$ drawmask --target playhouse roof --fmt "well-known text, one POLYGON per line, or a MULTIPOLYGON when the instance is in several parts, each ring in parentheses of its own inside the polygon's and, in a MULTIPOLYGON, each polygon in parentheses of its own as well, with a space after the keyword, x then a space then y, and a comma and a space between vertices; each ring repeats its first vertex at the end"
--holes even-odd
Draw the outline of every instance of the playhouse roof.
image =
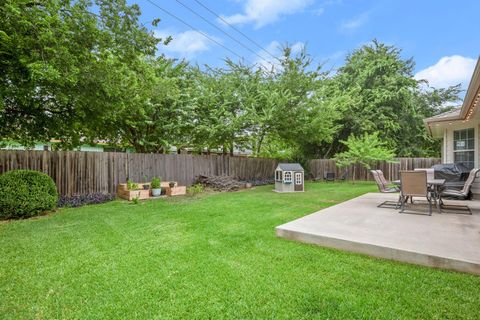
POLYGON ((298 163, 279 163, 277 168, 279 168, 284 171, 304 171, 303 167, 298 163))

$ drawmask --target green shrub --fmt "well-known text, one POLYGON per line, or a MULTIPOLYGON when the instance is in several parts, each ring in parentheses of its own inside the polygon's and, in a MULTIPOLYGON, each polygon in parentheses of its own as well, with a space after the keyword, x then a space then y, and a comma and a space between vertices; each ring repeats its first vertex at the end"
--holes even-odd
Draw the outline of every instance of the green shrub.
POLYGON ((138 184, 133 182, 129 179, 128 181, 127 179, 127 190, 138 190, 139 188, 138 184))
POLYGON ((193 196, 199 193, 203 192, 204 188, 203 185, 199 184, 195 184, 187 188, 187 192, 188 194, 193 196))
POLYGON ((0 175, 0 218, 23 218, 37 215, 46 211, 52 210, 56 207, 58 200, 58 195, 55 183, 49 176, 41 172, 29 170, 12 170, 0 175))
POLYGON ((156 189, 160 188, 161 182, 160 178, 154 177, 151 181, 151 185, 150 185, 152 189, 156 189))

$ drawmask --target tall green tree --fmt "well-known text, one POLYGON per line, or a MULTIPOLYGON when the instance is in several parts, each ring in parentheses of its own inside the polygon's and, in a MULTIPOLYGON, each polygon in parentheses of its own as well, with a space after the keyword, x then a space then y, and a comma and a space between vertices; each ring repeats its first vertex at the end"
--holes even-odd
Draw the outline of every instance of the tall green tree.
POLYGON ((0 9, 0 135, 3 140, 14 140, 26 145, 31 145, 36 141, 47 141, 53 138, 60 139, 66 148, 79 145, 83 139, 92 140, 102 138, 105 118, 128 98, 130 85, 141 80, 141 76, 136 74, 146 56, 154 56, 159 40, 137 21, 140 14, 139 5, 127 5, 124 0, 100 0, 93 2, 86 0, 47 0, 43 1, 3 0, 0 9))
POLYGON ((343 114, 339 122, 341 128, 336 137, 336 150, 330 151, 341 151, 344 147, 337 142, 345 139, 351 135, 362 135, 366 133, 381 132, 384 140, 390 148, 397 149, 402 135, 401 119, 404 114, 409 114, 413 111, 412 98, 412 92, 417 88, 417 81, 413 79, 413 72, 414 64, 412 59, 404 60, 401 56, 401 51, 397 48, 383 44, 375 40, 371 44, 365 45, 347 56, 345 65, 340 68, 335 77, 334 89, 331 93, 331 98, 336 99, 339 103, 338 107, 343 114))
POLYGON ((314 157, 318 156, 319 147, 332 141, 333 136, 338 129, 335 122, 341 116, 335 106, 325 99, 325 90, 329 73, 322 71, 322 64, 315 65, 313 59, 304 48, 295 54, 290 47, 286 46, 283 49, 283 55, 280 59, 278 70, 274 74, 272 88, 267 88, 267 97, 275 94, 276 99, 268 98, 274 101, 275 107, 272 117, 272 129, 273 139, 266 139, 273 142, 278 141, 288 144, 290 150, 297 158, 314 157))
POLYGON ((108 140, 124 146, 132 146, 137 152, 148 153, 163 153, 170 150, 173 145, 179 149, 190 144, 188 139, 193 123, 193 116, 191 106, 192 94, 192 78, 186 62, 178 62, 161 56, 155 59, 143 61, 140 69, 140 64, 133 76, 136 81, 129 82, 128 96, 124 97, 122 101, 118 103, 116 109, 103 119, 105 125, 109 130, 108 140))
POLYGON ((345 65, 341 67, 331 81, 327 99, 336 105, 342 116, 337 123, 341 128, 336 135, 332 145, 323 145, 322 152, 324 157, 329 157, 336 152, 343 151, 345 147, 340 141, 344 140, 352 134, 361 135, 368 133, 381 132, 382 138, 388 147, 394 150, 398 156, 426 156, 437 155, 439 151, 438 143, 432 140, 428 135, 423 124, 423 119, 443 111, 446 104, 458 101, 459 87, 438 90, 436 89, 423 90, 423 81, 416 81, 413 76, 414 60, 402 58, 400 49, 374 40, 354 51, 347 56, 345 65))

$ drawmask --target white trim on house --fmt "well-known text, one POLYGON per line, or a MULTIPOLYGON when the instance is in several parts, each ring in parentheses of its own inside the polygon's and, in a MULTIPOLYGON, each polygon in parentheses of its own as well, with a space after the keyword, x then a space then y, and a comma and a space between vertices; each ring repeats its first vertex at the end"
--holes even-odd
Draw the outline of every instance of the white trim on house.
MULTIPOLYGON (((443 139, 442 148, 442 163, 455 163, 454 150, 454 131, 472 128, 474 129, 474 165, 476 168, 480 167, 480 113, 478 110, 480 107, 480 57, 477 62, 462 105, 461 107, 439 115, 425 119, 424 122, 431 136, 435 138, 439 138, 443 139)), ((480 198, 480 179, 477 179, 471 188, 475 198, 480 198)))

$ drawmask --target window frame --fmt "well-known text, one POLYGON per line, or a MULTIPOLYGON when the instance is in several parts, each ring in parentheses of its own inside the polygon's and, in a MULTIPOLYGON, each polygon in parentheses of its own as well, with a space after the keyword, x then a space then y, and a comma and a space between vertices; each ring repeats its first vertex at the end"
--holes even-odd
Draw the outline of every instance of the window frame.
POLYGON ((470 128, 455 130, 453 130, 453 163, 461 163, 470 168, 470 169, 475 167, 475 147, 476 143, 475 132, 476 131, 474 127, 470 128), (467 158, 473 160, 465 161, 458 161, 456 158, 461 155, 467 155, 467 158), (457 141, 465 141, 465 147, 461 149, 457 149, 457 141), (474 148, 469 148, 469 142, 473 139, 472 146, 474 148), (462 138, 463 133, 465 136, 465 138, 462 138), (470 132, 472 136, 470 138, 470 132))
POLYGON ((275 175, 275 181, 280 182, 282 182, 283 178, 283 171, 279 169, 280 170, 276 170, 275 175))
POLYGON ((301 172, 295 172, 294 177, 295 186, 296 185, 302 185, 303 183, 303 173, 301 172), (300 177, 299 182, 297 181, 297 177, 300 177))
POLYGON ((291 171, 284 171, 283 176, 283 183, 286 184, 292 184, 293 180, 293 172, 291 171), (287 178, 288 176, 288 180, 287 178))

